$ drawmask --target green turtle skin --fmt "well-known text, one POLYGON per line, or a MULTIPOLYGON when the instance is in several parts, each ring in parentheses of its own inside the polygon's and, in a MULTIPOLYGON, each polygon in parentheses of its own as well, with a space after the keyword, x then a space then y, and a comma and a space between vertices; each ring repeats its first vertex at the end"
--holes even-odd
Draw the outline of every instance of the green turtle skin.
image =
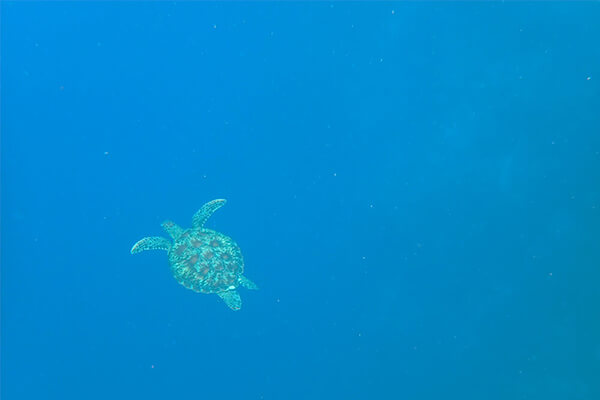
POLYGON ((161 237, 149 237, 141 239, 131 249, 132 255, 147 250, 166 250, 168 254, 168 259, 174 278, 183 286, 198 293, 217 294, 232 310, 240 310, 242 303, 241 298, 236 290, 239 286, 251 289, 259 289, 256 285, 243 275, 244 267, 243 257, 239 246, 229 237, 219 232, 204 228, 204 224, 211 215, 227 201, 223 199, 217 199, 205 204, 194 216, 192 228, 185 230, 170 221, 163 222, 162 226, 171 237, 173 242, 161 237))

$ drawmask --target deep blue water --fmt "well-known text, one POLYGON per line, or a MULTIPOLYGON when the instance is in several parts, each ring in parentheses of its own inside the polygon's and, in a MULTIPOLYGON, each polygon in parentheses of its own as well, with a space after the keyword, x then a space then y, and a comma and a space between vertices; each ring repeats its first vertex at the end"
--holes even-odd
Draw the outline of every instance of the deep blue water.
POLYGON ((23 3, 3 2, 1 51, 2 207, 2 399, 600 399, 600 346, 600 8, 598 3, 263 3, 208 2, 23 3), (165 252, 128 253, 141 237, 163 235, 159 223, 168 218, 187 228, 195 210, 214 197, 229 200, 206 224, 234 238, 243 249, 248 277, 260 285, 260 291, 240 290, 244 303, 241 312, 230 311, 217 296, 197 294, 179 285, 171 276, 165 252))

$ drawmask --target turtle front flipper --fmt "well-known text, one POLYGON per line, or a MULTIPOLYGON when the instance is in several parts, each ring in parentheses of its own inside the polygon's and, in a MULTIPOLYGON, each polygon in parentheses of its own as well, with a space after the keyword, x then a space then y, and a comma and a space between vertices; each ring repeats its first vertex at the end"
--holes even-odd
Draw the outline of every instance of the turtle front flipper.
POLYGON ((173 240, 175 240, 183 234, 184 230, 172 221, 164 221, 161 225, 164 230, 170 235, 173 240))
POLYGON ((257 290, 259 289, 257 285, 246 277, 242 275, 242 276, 239 277, 238 281, 239 285, 245 288, 253 290, 257 290))
POLYGON ((192 222, 193 224, 193 228, 198 229, 202 228, 205 223, 208 219, 216 210, 225 205, 226 201, 225 199, 216 199, 205 204, 194 214, 192 222))
POLYGON ((171 243, 168 239, 161 237, 146 237, 137 242, 131 249, 131 254, 135 254, 147 250, 164 250, 168 251, 171 247, 171 243))
POLYGON ((242 301, 240 296, 238 292, 234 290, 230 290, 225 292, 217 293, 219 297, 221 297, 227 306, 233 310, 239 310, 241 309, 242 301))

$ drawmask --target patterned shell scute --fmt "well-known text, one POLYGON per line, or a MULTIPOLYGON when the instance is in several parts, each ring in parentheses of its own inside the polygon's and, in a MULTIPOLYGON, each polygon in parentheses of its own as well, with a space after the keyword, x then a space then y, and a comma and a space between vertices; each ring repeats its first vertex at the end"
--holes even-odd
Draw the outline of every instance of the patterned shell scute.
POLYGON ((230 238, 218 232, 207 229, 187 229, 180 237, 176 239, 168 254, 170 266, 175 279, 186 288, 202 293, 217 293, 222 292, 238 285, 238 279, 243 273, 243 260, 241 252, 237 244, 230 238))

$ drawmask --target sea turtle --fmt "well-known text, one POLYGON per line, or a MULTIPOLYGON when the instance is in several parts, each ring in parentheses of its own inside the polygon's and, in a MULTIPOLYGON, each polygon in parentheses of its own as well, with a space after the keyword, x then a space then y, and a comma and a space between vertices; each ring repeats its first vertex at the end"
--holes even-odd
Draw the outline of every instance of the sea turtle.
POLYGON ((240 248, 230 237, 218 232, 204 228, 204 224, 212 214, 227 202, 223 199, 217 199, 204 204, 194 215, 192 221, 192 228, 185 230, 170 221, 163 222, 162 227, 170 235, 174 242, 162 237, 146 237, 137 242, 131 249, 131 255, 147 250, 166 250, 172 273, 179 283, 187 288, 199 293, 215 293, 233 310, 240 310, 242 302, 236 288, 240 286, 250 289, 258 289, 257 285, 242 275, 244 268, 244 263, 240 248))

